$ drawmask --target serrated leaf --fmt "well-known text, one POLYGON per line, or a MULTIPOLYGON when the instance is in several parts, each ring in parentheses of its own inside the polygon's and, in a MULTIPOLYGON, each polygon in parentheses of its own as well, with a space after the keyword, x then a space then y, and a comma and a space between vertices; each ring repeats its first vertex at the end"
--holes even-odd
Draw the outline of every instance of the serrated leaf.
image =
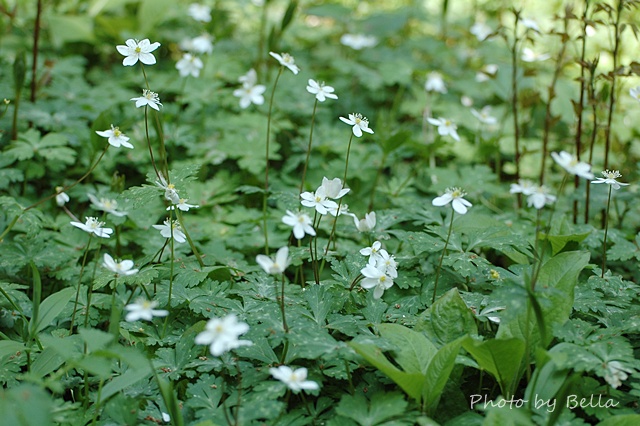
POLYGON ((379 425, 386 421, 403 414, 406 410, 408 404, 401 393, 377 393, 372 396, 370 403, 362 394, 350 395, 347 394, 343 395, 336 409, 336 413, 344 417, 352 419, 362 426, 372 426, 379 425))

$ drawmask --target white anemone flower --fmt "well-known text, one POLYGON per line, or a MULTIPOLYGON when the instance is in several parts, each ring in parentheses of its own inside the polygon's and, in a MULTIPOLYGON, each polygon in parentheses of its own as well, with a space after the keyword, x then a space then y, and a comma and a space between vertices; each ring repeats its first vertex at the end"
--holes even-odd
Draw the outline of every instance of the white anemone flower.
POLYGON ((510 191, 511 194, 521 193, 528 196, 534 193, 536 189, 537 185, 533 181, 526 179, 519 179, 517 184, 513 183, 511 184, 510 191))
POLYGON ((427 92, 436 92, 444 94, 448 92, 442 76, 439 72, 435 72, 435 71, 428 74, 426 83, 424 87, 427 92))
POLYGON ((497 123, 497 118, 492 116, 491 113, 492 108, 488 105, 484 107, 479 111, 475 110, 476 109, 471 109, 471 113, 483 124, 492 125, 497 123))
POLYGON ((333 93, 335 90, 332 86, 328 86, 323 82, 319 83, 313 79, 309 79, 306 89, 309 93, 314 94, 316 98, 319 102, 324 102, 327 98, 334 99, 338 99, 337 95, 333 93))
POLYGON ((153 321, 153 317, 164 317, 170 313, 166 310, 159 310, 153 309, 158 305, 158 301, 149 301, 140 297, 135 303, 125 306, 125 308, 128 312, 124 319, 128 322, 131 322, 139 320, 153 321))
POLYGON ((234 90, 233 95, 240 98, 239 104, 242 109, 246 109, 248 107, 252 104, 258 105, 262 105, 264 102, 263 94, 267 88, 263 85, 248 86, 243 85, 243 87, 238 89, 234 90))
POLYGON ((185 235, 177 221, 170 221, 169 219, 165 219, 163 225, 151 225, 156 229, 160 230, 162 237, 166 238, 170 238, 173 236, 174 240, 178 243, 182 243, 186 242, 186 235, 185 235))
POLYGON ((284 273, 291 260, 288 258, 289 250, 286 245, 278 250, 274 259, 268 256, 260 254, 256 256, 256 261, 263 269, 266 273, 271 274, 279 274, 284 273))
POLYGON ((131 149, 135 147, 130 143, 128 142, 130 138, 120 131, 119 127, 115 127, 112 123, 111 129, 103 131, 95 131, 98 135, 103 137, 108 138, 108 143, 113 146, 117 148, 121 146, 131 149))
POLYGON ((140 270, 136 269, 133 269, 134 263, 130 260, 123 260, 117 263, 109 254, 105 253, 103 259, 103 267, 120 276, 130 276, 135 274, 140 270))
POLYGON ((551 155, 555 162, 563 168, 569 173, 587 179, 595 179, 593 174, 590 170, 592 166, 587 163, 578 161, 576 157, 569 153, 565 151, 561 151, 560 153, 552 152, 551 155))
POLYGON ((154 56, 151 52, 155 51, 161 45, 158 42, 150 43, 149 39, 144 39, 139 42, 133 39, 127 39, 124 45, 120 45, 116 46, 117 51, 121 54, 125 56, 123 63, 124 66, 133 66, 139 61, 146 65, 152 65, 156 63, 156 60, 154 56))
POLYGON ((635 100, 640 101, 640 86, 636 86, 638 87, 631 88, 629 92, 631 97, 633 97, 635 100))
POLYGON ((622 186, 626 186, 630 184, 626 183, 623 183, 616 180, 622 176, 617 169, 612 171, 606 170, 601 172, 604 178, 595 178, 597 179, 591 182, 595 184, 600 184, 604 183, 610 185, 614 190, 618 190, 622 186))
POLYGON ((179 210, 187 212, 188 211, 192 208, 198 208, 201 206, 197 205, 193 205, 186 202, 189 200, 182 198, 180 198, 178 203, 174 203, 176 204, 170 206, 166 209, 167 211, 172 210, 173 210, 177 207, 179 210))
POLYGON ((326 196, 327 197, 333 199, 340 199, 345 195, 351 190, 348 188, 343 188, 343 184, 340 178, 335 178, 330 180, 324 176, 321 185, 326 196))
POLYGON ((238 81, 245 87, 251 87, 256 85, 257 83, 257 75, 256 70, 252 68, 244 75, 238 78, 238 81))
POLYGON ((629 374, 633 373, 632 370, 624 366, 621 362, 617 361, 609 361, 604 363, 606 370, 605 379, 609 385, 615 389, 622 385, 622 381, 626 380, 629 374))
POLYGON ((94 208, 98 210, 104 211, 118 217, 122 217, 127 215, 129 213, 122 211, 117 211, 118 205, 116 200, 112 199, 102 198, 98 199, 97 197, 92 194, 87 194, 94 208))
POLYGON ((369 264, 359 272, 365 277, 361 282, 361 286, 366 289, 374 289, 373 294, 374 299, 380 299, 385 291, 386 290, 393 286, 393 279, 383 271, 377 268, 373 264, 369 264))
POLYGON ((54 189, 56 189, 57 195, 55 196, 56 204, 60 207, 64 206, 67 202, 69 202, 70 198, 66 193, 62 191, 65 188, 61 186, 58 186, 54 189))
POLYGON ((521 59, 525 62, 532 62, 543 61, 548 59, 552 56, 548 54, 537 53, 530 48, 526 47, 522 49, 522 54, 521 59))
POLYGON ((86 222, 84 223, 72 221, 70 224, 85 231, 86 232, 94 234, 99 237, 104 238, 110 238, 110 236, 114 231, 110 228, 103 228, 104 222, 100 222, 97 218, 93 217, 86 217, 86 222))
POLYGON ((544 185, 542 186, 536 186, 533 192, 529 193, 527 199, 527 204, 530 208, 532 206, 539 210, 543 208, 545 205, 549 205, 556 201, 556 196, 549 194, 549 189, 544 185))
POLYGON ((195 339, 195 344, 205 345, 209 345, 210 353, 214 356, 219 356, 226 352, 242 346, 251 346, 253 343, 247 340, 240 340, 239 337, 249 331, 249 327, 246 323, 238 321, 237 317, 232 313, 223 318, 213 318, 208 321, 203 332, 199 333, 195 339))
POLYGON ((480 21, 476 21, 470 29, 470 33, 474 35, 478 41, 484 41, 492 33, 492 29, 484 22, 480 21))
POLYGON ((321 186, 313 193, 309 192, 305 192, 299 195, 302 199, 301 204, 306 207, 314 208, 318 213, 322 215, 326 215, 329 211, 333 209, 338 210, 338 204, 334 201, 328 199, 324 188, 321 186))
POLYGON ((355 214, 353 214, 354 222, 356 227, 359 232, 371 232, 375 228, 376 224, 376 212, 369 212, 371 213, 366 213, 364 218, 359 220, 355 214))
POLYGON ((468 208, 472 206, 470 202, 463 198, 466 194, 462 189, 453 187, 454 188, 447 188, 445 194, 432 200, 432 204, 435 206, 444 206, 451 203, 453 208, 456 212, 460 214, 464 214, 467 212, 468 208))
POLYGON ((382 250, 380 241, 375 241, 372 245, 372 246, 364 248, 359 251, 360 254, 364 256, 369 256, 369 262, 376 261, 377 261, 377 259, 381 257, 380 252, 382 250))
POLYGON ((341 121, 351 126, 353 133, 356 137, 362 137, 363 131, 373 135, 374 131, 369 128, 369 122, 367 118, 363 116, 359 113, 348 114, 348 118, 340 117, 339 118, 341 121))
POLYGON ((451 120, 443 118, 433 119, 435 118, 428 117, 427 120, 431 125, 437 126, 437 128, 439 135, 444 136, 450 135, 455 141, 460 141, 459 135, 457 133, 457 127, 451 120))
POLYGON ((201 69, 203 68, 203 63, 201 59, 189 53, 185 53, 181 59, 176 63, 176 69, 178 70, 181 77, 186 77, 190 75, 196 78, 199 77, 201 69))
POLYGON ((197 3, 192 3, 188 9, 188 13, 190 17, 197 21, 206 23, 211 21, 211 9, 209 6, 197 3))
POLYGON ((293 227, 293 233, 296 239, 300 240, 307 234, 314 237, 316 233, 312 225, 312 220, 307 214, 299 212, 295 213, 287 209, 286 214, 282 219, 282 222, 289 226, 293 227))
POLYGON ((374 47, 378 41, 376 37, 371 35, 357 34, 345 34, 340 38, 340 43, 355 50, 361 50, 365 48, 374 47))
POLYGON ((155 92, 143 88, 143 96, 129 99, 136 102, 136 109, 144 106, 148 106, 157 111, 160 109, 158 108, 162 106, 159 99, 159 95, 155 92))
POLYGON ((300 70, 298 66, 295 63, 294 57, 287 53, 283 53, 279 54, 272 52, 268 53, 279 62, 281 66, 283 66, 287 68, 295 74, 293 75, 297 75, 300 70))
POLYGON ((315 390, 319 389, 319 385, 315 381, 307 380, 306 381, 308 372, 304 367, 294 370, 290 367, 283 365, 276 368, 270 368, 269 371, 274 378, 286 384, 289 389, 295 393, 296 393, 302 390, 315 390))

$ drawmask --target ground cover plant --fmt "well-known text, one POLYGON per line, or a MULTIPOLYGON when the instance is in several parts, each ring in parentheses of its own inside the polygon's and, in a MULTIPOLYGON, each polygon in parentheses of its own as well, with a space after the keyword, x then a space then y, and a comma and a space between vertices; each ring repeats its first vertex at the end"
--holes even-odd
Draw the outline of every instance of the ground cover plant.
POLYGON ((640 425, 639 300, 640 214, 637 208, 640 98, 636 0, 530 2, 525 9, 507 2, 220 0, 196 3, 165 0, 0 0, 0 97, 4 98, 0 120, 0 408, 5 425, 470 425, 640 425))

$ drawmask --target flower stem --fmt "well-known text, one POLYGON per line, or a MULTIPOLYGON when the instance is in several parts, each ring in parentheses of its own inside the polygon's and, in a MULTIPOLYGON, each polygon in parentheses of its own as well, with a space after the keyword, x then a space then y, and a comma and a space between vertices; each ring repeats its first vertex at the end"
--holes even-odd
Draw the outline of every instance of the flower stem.
MULTIPOLYGON (((89 313, 91 306, 91 302, 93 291, 93 285, 99 262, 99 256, 102 245, 101 240, 95 254, 94 263, 95 261, 94 267, 90 281, 88 286, 87 297, 86 310, 85 314, 84 327, 87 328, 88 324, 89 317, 89 313)), ((106 216, 106 212, 103 217, 106 216)))
POLYGON ((145 130, 145 134, 149 151, 151 162, 157 177, 162 181, 162 176, 157 168, 153 153, 150 139, 149 135, 148 114, 148 106, 145 106, 144 112, 145 130))
POLYGON ((92 239, 93 233, 89 234, 89 239, 87 245, 86 245, 78 280, 76 296, 75 297, 74 304, 69 332, 69 335, 72 335, 73 329, 77 308, 81 286, 81 282, 90 246, 92 239))
POLYGON ((603 253, 602 267, 601 278, 604 278, 605 273, 606 269, 606 257, 607 241, 608 231, 609 213, 612 195, 612 185, 609 185, 609 188, 607 206, 604 221, 605 226, 604 227, 603 253))
MULTIPOLYGON (((513 9, 514 19, 513 42, 511 46, 511 59, 512 65, 511 84, 512 98, 511 103, 514 126, 514 146, 515 154, 514 158, 515 162, 515 180, 517 181, 520 176, 520 145, 519 147, 520 134, 518 120, 518 102, 517 61, 518 45, 519 39, 517 34, 517 30, 520 17, 520 11, 513 9)), ((522 207, 522 198, 520 194, 517 195, 518 208, 522 207)))
POLYGON ((118 281, 117 282, 118 274, 115 274, 113 284, 113 288, 111 300, 111 310, 109 324, 109 332, 114 335, 116 341, 118 340, 119 330, 119 319, 121 311, 116 303, 116 297, 118 281))
MULTIPOLYGON (((284 274, 282 274, 281 285, 281 294, 279 302, 281 312, 282 316, 283 328, 286 334, 289 332, 289 328, 286 321, 285 310, 285 278, 284 274)), ((277 296, 277 287, 276 289, 276 298, 277 296)))
MULTIPOLYGON (((325 250, 324 256, 326 257, 328 253, 330 244, 334 239, 337 223, 338 217, 340 216, 340 212, 342 200, 341 197, 338 202, 338 206, 332 228, 330 236, 325 250)), ((345 167, 343 179, 343 184, 346 188, 346 182, 348 171, 349 160, 350 152, 351 147, 353 138, 353 132, 351 134, 348 145, 345 163, 345 167)), ((335 248, 335 240, 334 242, 334 250, 335 248)))
POLYGON ((439 262, 436 272, 433 294, 432 299, 432 304, 435 302, 437 290, 438 283, 440 275, 444 257, 446 252, 452 231, 453 222, 455 211, 452 209, 451 217, 449 225, 448 233, 442 253, 439 262))
POLYGON ((201 256, 199 252, 189 234, 184 224, 184 221, 181 213, 179 209, 175 209, 176 215, 181 228, 184 233, 191 248, 201 268, 205 266, 201 256))
POLYGON ((312 139, 314 127, 316 113, 318 102, 317 97, 315 100, 312 116, 311 119, 311 124, 308 144, 306 158, 302 174, 301 182, 299 190, 300 194, 303 192, 305 180, 309 162, 312 143, 312 139))
POLYGON ((270 133, 272 113, 274 96, 278 82, 284 67, 281 66, 276 77, 270 98, 267 122, 266 148, 265 161, 265 183, 263 198, 263 228, 265 243, 265 252, 267 256, 269 253, 268 230, 267 225, 267 206, 269 183, 269 157, 270 137, 270 133))

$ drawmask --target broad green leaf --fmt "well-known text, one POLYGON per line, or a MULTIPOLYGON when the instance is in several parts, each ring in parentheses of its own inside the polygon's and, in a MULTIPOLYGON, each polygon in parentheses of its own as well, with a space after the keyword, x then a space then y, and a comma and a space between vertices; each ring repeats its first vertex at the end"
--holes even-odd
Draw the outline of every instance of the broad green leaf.
POLYGON ((47 347, 39 354, 37 356, 31 367, 30 373, 39 378, 42 378, 54 371, 64 363, 64 360, 57 351, 49 347, 47 347))
POLYGON ((76 290, 70 287, 62 290, 49 296, 41 303, 39 316, 37 324, 30 324, 30 328, 34 331, 34 335, 43 330, 50 325, 65 308, 67 304, 76 290))
POLYGON ((175 3, 171 0, 142 0, 138 9, 138 17, 139 30, 142 34, 148 32, 163 20, 168 14, 167 12, 172 4, 175 3))
POLYGON ((2 424, 9 426, 44 426, 53 425, 53 409, 54 407, 52 398, 43 388, 30 384, 23 384, 8 390, 0 388, 0 413, 2 413, 2 424))
POLYGON ((411 374, 416 373, 425 374, 428 366, 437 351, 435 345, 425 337, 422 333, 414 331, 408 328, 398 324, 381 324, 377 326, 382 337, 391 342, 394 349, 394 359, 404 371, 411 374))
POLYGON ((406 410, 408 404, 403 395, 398 393, 391 393, 389 394, 380 392, 373 395, 370 402, 361 394, 351 395, 347 394, 343 395, 336 409, 336 413, 344 417, 352 419, 362 426, 372 426, 379 425, 386 421, 403 414, 406 410))
MULTIPOLYGON (((536 423, 533 422, 529 413, 525 408, 518 408, 510 407, 508 400, 502 408, 496 407, 488 409, 488 413, 482 425, 483 426, 536 426, 536 423)), ((493 404, 498 404, 501 402, 497 400, 493 404)))
POLYGON ((91 42, 95 41, 93 29, 93 21, 92 17, 85 15, 71 16, 73 15, 49 15, 47 19, 48 23, 48 27, 52 41, 55 46, 59 47, 68 42, 91 42))
POLYGON ((618 415, 610 417, 597 424, 597 426, 637 426, 640 422, 640 414, 625 414, 623 415, 618 415))
POLYGON ((460 350, 463 338, 460 338, 447 344, 441 348, 430 361, 428 366, 422 391, 423 404, 427 415, 433 416, 436 412, 442 393, 456 362, 456 358, 460 350))
POLYGON ((9 340, 0 340, 0 358, 7 356, 12 356, 19 352, 23 351, 25 348, 24 344, 20 342, 9 340))
POLYGON ((394 381, 399 386, 411 397, 420 402, 422 388, 425 377, 423 374, 417 373, 410 374, 402 371, 395 367, 384 355, 382 350, 373 345, 351 342, 348 344, 360 355, 371 364, 394 381))
POLYGON ((147 377, 153 373, 150 369, 140 369, 130 368, 121 375, 106 383, 102 390, 101 397, 104 400, 130 386, 147 377))
POLYGON ((313 315, 312 319, 320 326, 325 326, 327 315, 331 312, 334 296, 332 293, 328 292, 326 286, 321 285, 309 286, 303 294, 313 315))
POLYGON ((525 341, 516 338, 508 339, 492 339, 484 341, 479 341, 468 337, 462 341, 462 345, 466 351, 470 353, 482 369, 490 373, 497 381, 504 395, 513 395, 519 377, 519 373, 525 349, 525 341))
POLYGON ((423 331, 434 340, 441 344, 451 342, 460 337, 468 334, 473 336, 478 334, 477 326, 474 316, 460 296, 458 290, 454 288, 450 290, 435 301, 435 302, 429 309, 419 316, 415 328, 418 331, 423 331))

